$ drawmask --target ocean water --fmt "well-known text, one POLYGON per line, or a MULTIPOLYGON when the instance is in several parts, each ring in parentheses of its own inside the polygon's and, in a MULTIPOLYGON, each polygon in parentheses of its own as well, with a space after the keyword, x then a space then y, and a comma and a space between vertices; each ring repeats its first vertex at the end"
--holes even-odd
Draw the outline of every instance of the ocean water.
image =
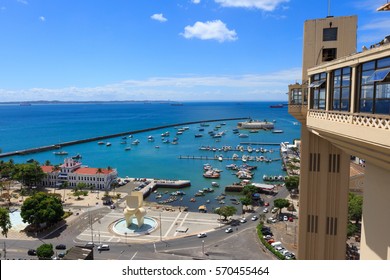
MULTIPOLYGON (((127 139, 127 144, 121 144, 121 137, 104 140, 113 143, 110 147, 93 142, 64 147, 70 156, 81 154, 83 165, 105 168, 109 166, 117 169, 120 177, 137 177, 190 180, 192 186, 182 190, 188 194, 181 201, 176 201, 172 205, 186 205, 193 211, 210 199, 209 209, 220 206, 214 198, 224 190, 224 186, 239 181, 225 165, 240 162, 209 160, 179 159, 179 156, 204 156, 213 157, 221 154, 225 157, 230 157, 235 153, 242 155, 242 153, 217 151, 217 152, 199 150, 199 146, 209 146, 220 148, 227 145, 234 147, 242 142, 256 142, 279 143, 283 141, 291 142, 300 137, 300 128, 295 119, 288 114, 287 108, 272 108, 268 106, 278 102, 187 102, 180 106, 173 106, 168 103, 139 103, 75 104, 47 104, 27 106, 11 105, 0 105, 0 148, 5 152, 36 147, 92 137, 184 122, 214 119, 249 117, 260 120, 275 121, 275 129, 282 129, 284 133, 276 134, 266 130, 255 133, 246 132, 249 138, 239 138, 237 134, 233 134, 232 129, 236 128, 238 121, 226 121, 218 131, 226 131, 226 135, 217 142, 206 133, 221 122, 212 123, 202 132, 199 132, 200 124, 186 125, 190 128, 180 136, 177 145, 163 143, 160 135, 166 131, 170 132, 170 141, 176 136, 177 128, 151 131, 133 135, 133 139, 140 139, 140 145, 131 145, 131 139, 127 139), (203 166, 206 162, 223 171, 220 178, 215 180, 203 178, 203 166), (211 186, 211 181, 217 181, 221 186, 203 197, 197 197, 196 203, 190 203, 189 199, 200 189, 211 186), (155 142, 148 142, 147 138, 151 135, 155 138, 155 142), (193 136, 199 133, 203 135, 200 139, 193 136), (131 146, 131 151, 125 151, 125 146, 131 146), (160 148, 156 149, 157 144, 160 148)), ((256 162, 248 162, 248 164, 258 166, 253 181, 262 183, 262 175, 286 175, 281 169, 281 161, 273 161, 272 163, 256 162)), ((52 150, 39 153, 12 157, 15 162, 20 163, 33 158, 42 163, 49 159, 52 164, 61 164, 65 156, 54 155, 52 150)), ((275 159, 280 158, 279 146, 264 146, 260 147, 276 150, 263 156, 275 159)), ((155 196, 151 195, 148 200, 155 201, 155 196)), ((224 200, 228 204, 230 195, 224 200)), ((253 156, 260 155, 253 152, 253 156)), ((11 158, 2 158, 6 161, 11 158)), ((229 194, 233 197, 237 194, 229 194)))

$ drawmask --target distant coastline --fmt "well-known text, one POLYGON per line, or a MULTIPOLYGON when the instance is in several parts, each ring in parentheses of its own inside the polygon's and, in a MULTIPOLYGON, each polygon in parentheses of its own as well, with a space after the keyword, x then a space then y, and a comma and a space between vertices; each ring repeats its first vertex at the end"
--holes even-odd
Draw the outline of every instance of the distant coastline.
POLYGON ((257 102, 285 102, 282 100, 265 100, 261 101, 257 100, 250 101, 250 100, 241 101, 231 100, 192 100, 184 101, 162 100, 122 100, 100 101, 70 101, 48 100, 40 100, 36 101, 14 101, 0 102, 0 105, 16 105, 27 104, 31 105, 38 104, 42 105, 43 104, 108 104, 131 103, 135 103, 140 104, 138 103, 150 104, 154 103, 158 104, 162 104, 183 105, 183 103, 192 102, 208 102, 212 103, 217 102, 234 102, 238 103, 257 102))

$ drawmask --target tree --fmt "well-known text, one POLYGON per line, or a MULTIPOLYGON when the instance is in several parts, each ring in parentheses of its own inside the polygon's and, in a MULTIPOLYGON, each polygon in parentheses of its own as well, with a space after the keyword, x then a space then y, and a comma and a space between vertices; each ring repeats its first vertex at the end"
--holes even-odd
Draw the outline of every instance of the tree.
POLYGON ((251 200, 252 203, 253 195, 258 192, 258 190, 255 186, 251 185, 247 185, 245 186, 244 186, 241 192, 242 195, 246 195, 244 196, 248 198, 251 200))
POLYGON ((274 207, 276 207, 280 209, 280 213, 281 213, 283 208, 287 208, 290 204, 290 202, 286 199, 275 199, 274 202, 274 207))
POLYGON ((51 258, 54 254, 53 245, 51 244, 43 244, 37 248, 37 255, 39 259, 51 259, 51 258))
POLYGON ((215 213, 219 215, 224 217, 224 220, 227 220, 227 218, 233 215, 237 212, 237 209, 235 207, 231 206, 225 206, 215 209, 215 213))
POLYGON ((15 165, 15 169, 14 171, 13 178, 17 180, 22 182, 24 185, 29 186, 37 185, 37 183, 40 183, 42 179, 46 176, 39 164, 39 163, 35 162, 31 162, 33 163, 19 164, 15 165))
POLYGON ((290 192, 294 189, 298 189, 299 185, 299 176, 288 176, 285 181, 285 185, 287 190, 290 192))
POLYGON ((352 194, 354 193, 349 193, 348 212, 349 220, 353 220, 357 223, 356 224, 360 222, 362 218, 362 213, 363 197, 358 195, 352 194))
POLYGON ((252 199, 248 197, 244 196, 246 197, 243 197, 239 199, 243 206, 244 205, 251 205, 252 203, 252 199))
POLYGON ((51 164, 50 160, 46 160, 45 162, 45 166, 50 166, 51 164))
POLYGON ((51 194, 47 194, 43 192, 39 192, 25 200, 21 208, 21 216, 23 221, 33 225, 36 227, 45 222, 47 225, 51 225, 61 220, 64 213, 63 207, 60 198, 56 196, 51 194))
POLYGON ((4 208, 0 208, 0 222, 1 232, 6 238, 9 230, 12 226, 8 210, 4 208))

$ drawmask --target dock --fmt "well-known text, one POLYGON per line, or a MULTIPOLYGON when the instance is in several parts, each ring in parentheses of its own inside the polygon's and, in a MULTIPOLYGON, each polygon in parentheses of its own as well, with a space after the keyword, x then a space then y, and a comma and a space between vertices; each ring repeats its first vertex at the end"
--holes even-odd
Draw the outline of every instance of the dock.
MULTIPOLYGON (((237 158, 227 157, 222 157, 222 160, 221 160, 219 156, 205 156, 185 155, 180 155, 179 154, 178 159, 182 159, 203 160, 216 160, 221 161, 227 160, 238 161, 242 161, 242 159, 241 157, 237 158)), ((251 161, 266 162, 280 161, 281 159, 282 158, 268 159, 269 158, 262 160, 256 160, 256 156, 247 156, 247 161, 251 161), (252 157, 253 159, 250 158, 252 157)))
POLYGON ((249 119, 249 117, 242 117, 240 118, 230 118, 207 120, 203 120, 172 124, 159 126, 136 130, 123 132, 112 134, 100 136, 93 137, 84 139, 70 141, 58 143, 57 144, 49 145, 33 148, 26 149, 17 151, 8 152, 4 153, 0 153, 0 158, 11 156, 19 155, 23 155, 41 152, 45 151, 58 149, 63 147, 68 146, 85 143, 107 139, 116 137, 120 137, 130 135, 151 131, 179 126, 183 126, 187 125, 205 123, 225 121, 231 121, 249 119))
POLYGON ((177 189, 191 186, 191 182, 188 180, 159 180, 147 179, 147 181, 151 180, 151 182, 139 191, 143 193, 143 197, 145 198, 151 194, 153 192, 159 188, 172 188, 177 189))
POLYGON ((259 142, 240 142, 240 145, 257 145, 272 146, 278 146, 281 144, 279 143, 259 142))

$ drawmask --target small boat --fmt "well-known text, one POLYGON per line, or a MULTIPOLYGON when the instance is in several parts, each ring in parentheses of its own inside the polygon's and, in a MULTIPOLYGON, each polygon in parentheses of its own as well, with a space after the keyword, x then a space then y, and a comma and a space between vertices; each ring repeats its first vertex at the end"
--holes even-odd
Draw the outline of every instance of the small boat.
POLYGON ((209 202, 210 204, 210 200, 206 200, 207 205, 209 202))
POLYGON ((211 185, 213 187, 219 187, 219 184, 216 182, 212 182, 211 185))
POLYGON ((221 156, 219 156, 218 159, 221 163, 223 161, 223 157, 221 156))
POLYGON ((111 146, 111 144, 112 143, 108 142, 107 141, 106 146, 111 146))
POLYGON ((156 150, 157 149, 161 148, 159 146, 155 146, 156 150))
POLYGON ((202 134, 195 134, 195 138, 199 138, 203 136, 202 134))
POLYGON ((246 134, 241 133, 240 135, 239 133, 239 137, 242 138, 248 138, 248 135, 246 134))
POLYGON ((127 144, 127 142, 125 141, 121 141, 120 144, 127 144))
POLYGON ((133 141, 132 144, 133 145, 137 145, 141 142, 137 139, 133 141))
POLYGON ((133 138, 133 136, 131 135, 129 135, 128 138, 133 138))
POLYGON ((248 132, 253 133, 258 133, 260 131, 258 130, 251 130, 248 132))
POLYGON ((100 141, 99 140, 98 145, 104 145, 106 143, 101 141, 100 141))
POLYGON ((83 157, 79 154, 75 155, 77 156, 72 156, 72 159, 80 159, 83 157))
POLYGON ((196 199, 195 198, 191 198, 190 201, 191 202, 196 202, 196 199))
POLYGON ((61 151, 57 152, 53 152, 54 155, 68 155, 68 152, 64 151, 61 151))
POLYGON ((127 147, 126 146, 125 151, 131 150, 131 147, 127 147))
POLYGON ((272 133, 283 133, 283 130, 272 130, 272 133))

